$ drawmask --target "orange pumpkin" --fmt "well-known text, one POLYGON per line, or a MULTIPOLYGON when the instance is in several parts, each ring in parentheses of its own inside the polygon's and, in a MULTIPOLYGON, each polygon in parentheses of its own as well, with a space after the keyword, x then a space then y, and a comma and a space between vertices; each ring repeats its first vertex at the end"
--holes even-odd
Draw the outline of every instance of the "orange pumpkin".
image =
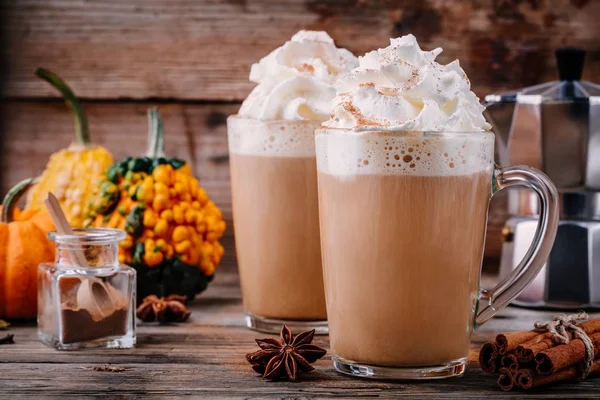
POLYGON ((22 212, 14 207, 22 194, 33 185, 35 179, 28 179, 19 183, 8 192, 2 203, 2 214, 0 222, 0 318, 11 319, 32 319, 37 317, 37 275, 38 265, 43 262, 50 262, 54 260, 54 245, 47 237, 47 232, 54 229, 50 214, 44 209, 29 209, 22 212))

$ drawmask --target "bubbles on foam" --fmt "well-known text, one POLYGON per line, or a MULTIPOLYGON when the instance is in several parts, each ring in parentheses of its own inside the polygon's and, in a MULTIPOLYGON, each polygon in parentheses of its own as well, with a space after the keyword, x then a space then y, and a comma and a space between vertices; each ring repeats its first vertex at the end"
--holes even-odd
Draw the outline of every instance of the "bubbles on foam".
POLYGON ((301 121, 263 121, 233 115, 229 117, 227 121, 229 148, 230 153, 247 155, 281 157, 310 157, 315 155, 314 131, 321 124, 317 122, 301 121))
POLYGON ((493 135, 476 133, 472 134, 450 134, 430 135, 416 134, 362 133, 328 130, 316 136, 318 167, 320 171, 335 175, 377 174, 431 176, 469 174, 489 170, 493 167, 493 135))

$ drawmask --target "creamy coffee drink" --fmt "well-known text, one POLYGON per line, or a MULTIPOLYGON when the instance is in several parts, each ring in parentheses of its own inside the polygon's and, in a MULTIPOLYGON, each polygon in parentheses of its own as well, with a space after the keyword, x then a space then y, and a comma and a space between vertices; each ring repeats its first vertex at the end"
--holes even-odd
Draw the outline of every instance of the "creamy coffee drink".
POLYGON ((318 124, 313 122, 260 121, 231 116, 228 122, 230 149, 230 161, 236 246, 244 306, 249 313, 269 318, 293 320, 326 320, 326 313, 322 275, 319 230, 316 164, 314 150, 314 131, 318 124), (244 143, 252 140, 264 144, 253 149, 244 143))
POLYGON ((493 135, 488 134, 475 140, 471 137, 423 136, 412 137, 372 132, 350 134, 331 130, 317 136, 317 146, 328 149, 328 157, 319 161, 319 183, 322 241, 331 344, 332 352, 346 359, 383 366, 418 366, 437 365, 466 357, 469 343, 478 288, 485 234, 488 202, 491 192, 493 135))
POLYGON ((324 32, 300 31, 288 42, 252 66, 250 79, 259 84, 242 104, 239 114, 228 118, 228 127, 235 236, 244 307, 248 313, 248 323, 250 327, 279 333, 282 319, 291 326, 298 321, 305 328, 317 327, 321 333, 326 331, 326 312, 321 261, 314 131, 330 115, 335 89, 333 85, 339 74, 346 72, 357 65, 356 57, 346 50, 335 47, 332 39, 324 32))
POLYGON ((333 114, 316 136, 323 263, 331 346, 334 358, 349 366, 353 363, 389 367, 413 367, 465 364, 476 305, 492 178, 494 137, 482 115, 482 108, 458 62, 442 65, 434 61, 441 48, 430 52, 421 51, 413 35, 391 40, 391 46, 367 54, 359 59, 359 67, 338 81, 333 114))

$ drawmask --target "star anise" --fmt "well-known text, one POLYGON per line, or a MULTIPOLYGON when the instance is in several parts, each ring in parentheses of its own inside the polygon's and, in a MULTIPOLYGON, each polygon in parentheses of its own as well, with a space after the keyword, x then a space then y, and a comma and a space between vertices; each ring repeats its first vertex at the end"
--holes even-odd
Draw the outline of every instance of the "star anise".
POLYGON ((272 338, 256 339, 257 344, 262 349, 255 352, 247 354, 246 358, 256 372, 263 374, 263 378, 268 379, 276 379, 282 377, 287 376, 290 381, 296 381, 298 376, 298 371, 307 372, 315 370, 310 364, 321 358, 326 354, 326 350, 311 344, 316 330, 307 331, 294 336, 289 328, 284 324, 280 334, 281 341, 272 338))
POLYGON ((155 295, 148 295, 143 301, 137 309, 136 314, 139 319, 145 322, 151 322, 155 321, 162 322, 183 322, 187 320, 191 314, 190 310, 186 307, 185 303, 187 299, 185 296, 175 295, 160 298, 155 295))
POLYGON ((12 334, 7 334, 4 338, 0 338, 0 345, 5 344, 14 344, 14 335, 12 334))

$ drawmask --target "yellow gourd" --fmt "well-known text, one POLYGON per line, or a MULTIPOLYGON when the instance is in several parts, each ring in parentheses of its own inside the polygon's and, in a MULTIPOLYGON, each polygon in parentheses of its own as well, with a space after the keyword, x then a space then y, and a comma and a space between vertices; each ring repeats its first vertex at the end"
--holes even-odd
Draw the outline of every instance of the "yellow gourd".
POLYGON ((62 93, 75 118, 75 142, 67 148, 52 154, 44 171, 38 179, 36 184, 29 193, 26 208, 37 208, 44 207, 44 200, 48 192, 54 192, 71 225, 75 227, 82 227, 85 215, 85 208, 100 179, 112 163, 112 155, 103 147, 94 145, 90 143, 87 118, 78 100, 69 87, 55 74, 41 68, 36 71, 37 76, 47 81, 62 93))

